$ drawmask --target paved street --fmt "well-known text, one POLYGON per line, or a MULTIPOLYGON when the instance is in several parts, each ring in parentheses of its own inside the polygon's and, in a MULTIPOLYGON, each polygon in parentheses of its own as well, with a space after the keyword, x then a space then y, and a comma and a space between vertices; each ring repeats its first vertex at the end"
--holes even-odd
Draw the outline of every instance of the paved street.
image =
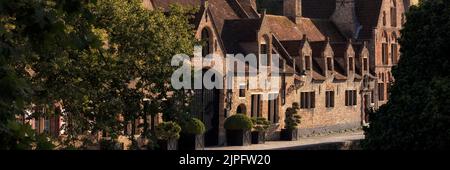
POLYGON ((333 145, 331 149, 340 149, 334 145, 339 145, 339 147, 346 147, 345 145, 351 144, 351 141, 356 141, 364 139, 364 135, 362 131, 355 132, 349 132, 345 133, 333 134, 325 136, 318 136, 305 138, 301 138, 297 141, 268 141, 264 144, 253 144, 249 146, 233 146, 213 147, 209 147, 204 150, 302 150, 307 149, 305 150, 312 149, 330 149, 329 145, 333 145))

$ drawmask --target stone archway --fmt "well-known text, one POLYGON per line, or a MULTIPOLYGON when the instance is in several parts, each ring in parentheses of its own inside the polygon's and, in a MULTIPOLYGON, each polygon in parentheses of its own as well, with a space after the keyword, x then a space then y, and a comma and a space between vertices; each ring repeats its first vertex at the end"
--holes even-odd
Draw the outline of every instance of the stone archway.
POLYGON ((245 104, 241 104, 237 107, 236 112, 238 114, 247 114, 247 110, 245 104))

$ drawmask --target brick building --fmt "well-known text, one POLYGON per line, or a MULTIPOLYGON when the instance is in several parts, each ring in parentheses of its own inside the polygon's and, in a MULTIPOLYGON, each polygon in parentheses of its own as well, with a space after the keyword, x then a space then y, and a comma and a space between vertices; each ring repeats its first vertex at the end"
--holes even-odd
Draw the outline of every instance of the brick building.
MULTIPOLYGON (((405 9, 418 2, 413 0, 275 0, 282 9, 280 14, 267 14, 264 10, 258 12, 255 0, 143 0, 143 5, 150 10, 158 8, 167 10, 170 4, 197 7, 199 10, 193 23, 196 27, 195 37, 206 42, 202 48, 201 55, 216 54, 226 61, 226 54, 268 54, 269 58, 274 54, 280 55, 280 75, 274 77, 281 88, 274 90, 248 88, 252 76, 233 76, 234 87, 229 89, 203 89, 195 91, 195 114, 206 124, 205 145, 224 145, 225 138, 224 120, 232 114, 243 113, 253 117, 264 117, 273 123, 267 137, 273 139, 279 138, 279 130, 284 127, 284 113, 295 101, 301 105, 299 112, 303 119, 299 129, 302 135, 357 128, 367 124, 365 110, 370 107, 378 107, 387 101, 389 86, 394 80, 391 74, 391 68, 396 65, 399 59, 399 50, 398 39, 402 25, 405 21, 405 9), (276 96, 272 101, 267 98, 276 96)), ((61 117, 29 121, 40 133, 45 130, 57 135, 61 133, 61 117)), ((231 74, 238 75, 237 71, 229 73, 227 67, 217 70, 216 80, 225 80, 231 74)), ((258 58, 259 68, 272 69, 270 61, 264 62, 258 58)), ((203 65, 201 69, 211 69, 214 65, 203 65)), ((246 65, 246 72, 250 71, 246 65)))
MULTIPOLYGON (((274 123, 268 135, 272 138, 278 138, 280 128, 284 128, 284 111, 296 101, 301 107, 299 112, 302 117, 300 128, 301 135, 361 127, 366 124, 365 108, 378 107, 387 101, 389 85, 393 80, 390 69, 399 61, 399 50, 398 39, 401 27, 405 20, 404 10, 416 2, 408 0, 277 0, 283 8, 281 14, 267 14, 263 11, 258 13, 255 0, 144 0, 144 6, 150 9, 160 8, 167 9, 170 4, 197 7, 201 10, 196 17, 196 38, 208 42, 203 47, 203 54, 213 53, 221 56, 225 59, 226 54, 270 54, 279 54, 281 59, 280 90, 248 89, 249 77, 235 77, 233 81, 238 87, 230 89, 196 90, 197 94, 203 94, 195 99, 200 103, 198 115, 207 125, 206 145, 222 145, 225 140, 224 120, 232 114, 245 113, 250 116, 262 116, 274 123), (273 100, 262 100, 271 95, 278 96, 273 100)), ((222 79, 228 76, 225 68, 217 71, 222 79)), ((271 67, 267 63, 263 67, 271 67)))

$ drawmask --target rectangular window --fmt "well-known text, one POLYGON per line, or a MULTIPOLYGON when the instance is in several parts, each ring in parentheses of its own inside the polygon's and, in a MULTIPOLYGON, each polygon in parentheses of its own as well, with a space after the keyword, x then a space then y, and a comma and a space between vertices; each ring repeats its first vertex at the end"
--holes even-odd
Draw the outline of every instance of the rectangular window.
POLYGON ((356 90, 346 90, 345 95, 345 106, 353 106, 357 105, 357 95, 356 90))
POLYGON ((259 94, 255 94, 257 95, 252 95, 251 100, 251 117, 260 117, 261 115, 261 105, 260 107, 261 99, 261 95, 259 94))
POLYGON ((305 109, 314 108, 315 108, 315 93, 314 91, 312 92, 301 92, 301 108, 305 109))
POLYGON ((333 70, 332 63, 332 58, 328 57, 327 58, 327 70, 332 71, 333 70))
POLYGON ((396 65, 398 56, 397 49, 397 44, 391 44, 391 60, 394 65, 395 63, 396 65))
POLYGON ((389 64, 388 63, 388 45, 387 43, 383 43, 382 46, 382 63, 385 65, 389 64))
POLYGON ((325 98, 326 103, 326 107, 329 108, 334 107, 334 91, 326 91, 326 100, 325 98))
POLYGON ((351 56, 349 59, 349 71, 353 71, 354 70, 353 66, 354 66, 353 62, 353 58, 351 56))
POLYGON ((305 70, 311 70, 310 56, 305 56, 305 70))
POLYGON ((367 58, 363 58, 363 62, 364 66, 363 64, 364 71, 368 71, 368 59, 367 58))
POLYGON ((384 88, 384 83, 378 83, 378 91, 379 101, 384 101, 384 93, 385 95, 384 88))
POLYGON ((268 120, 273 123, 278 123, 278 111, 279 113, 278 107, 279 109, 278 104, 279 104, 277 94, 269 94, 268 109, 268 120))
POLYGON ((245 97, 245 91, 246 85, 245 84, 241 84, 239 87, 239 97, 245 97))

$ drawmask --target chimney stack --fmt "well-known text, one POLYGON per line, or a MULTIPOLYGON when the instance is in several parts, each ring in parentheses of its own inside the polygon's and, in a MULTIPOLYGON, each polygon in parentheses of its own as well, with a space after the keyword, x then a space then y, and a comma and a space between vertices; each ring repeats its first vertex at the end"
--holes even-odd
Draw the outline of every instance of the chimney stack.
POLYGON ((302 0, 283 0, 283 14, 295 23, 298 24, 300 23, 300 20, 302 16, 302 0))

